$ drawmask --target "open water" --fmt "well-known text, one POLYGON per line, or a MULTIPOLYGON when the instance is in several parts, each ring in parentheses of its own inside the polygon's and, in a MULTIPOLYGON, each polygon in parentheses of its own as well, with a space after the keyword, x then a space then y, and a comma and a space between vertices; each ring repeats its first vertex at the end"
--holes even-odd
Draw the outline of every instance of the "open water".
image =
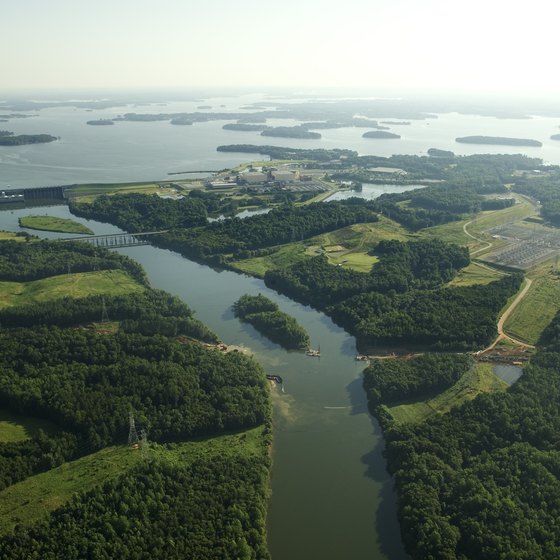
MULTIPOLYGON (((93 126, 85 124, 88 120, 114 118, 127 112, 148 113, 197 111, 200 101, 134 106, 125 106, 93 111, 80 108, 62 107, 23 112, 32 117, 1 123, 0 128, 19 134, 45 133, 60 137, 60 141, 39 145, 0 147, 0 189, 81 183, 116 182, 178 179, 187 176, 167 174, 183 171, 218 170, 258 159, 259 155, 216 152, 217 146, 225 144, 263 144, 301 148, 350 148, 362 155, 389 156, 395 154, 425 155, 429 148, 447 149, 462 155, 478 153, 520 153, 540 158, 549 163, 560 164, 560 141, 549 140, 551 135, 559 133, 560 118, 536 117, 529 119, 504 119, 454 113, 439 114, 436 119, 412 120, 410 125, 393 126, 392 131, 401 135, 400 139, 363 139, 364 128, 321 129, 322 138, 318 140, 262 137, 258 132, 245 132, 222 130, 223 124, 234 121, 213 121, 186 126, 172 125, 167 121, 145 122, 117 122, 112 126, 93 126), (455 137, 467 135, 486 135, 536 139, 544 143, 542 147, 489 146, 455 143, 455 137)), ((242 108, 263 98, 255 95, 245 95, 237 97, 214 98, 204 101, 213 108, 205 111, 234 112, 254 111, 242 108)), ((267 124, 274 126, 300 124, 290 119, 269 119, 267 124)))

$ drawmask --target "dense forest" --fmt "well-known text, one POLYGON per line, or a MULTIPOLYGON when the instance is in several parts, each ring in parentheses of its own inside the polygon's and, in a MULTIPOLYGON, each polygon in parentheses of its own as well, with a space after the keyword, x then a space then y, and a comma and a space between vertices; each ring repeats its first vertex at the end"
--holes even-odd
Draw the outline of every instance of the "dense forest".
POLYGON ((121 330, 128 332, 135 332, 145 335, 153 335, 174 336, 183 335, 211 343, 217 342, 217 336, 195 317, 189 307, 177 298, 161 290, 150 289, 140 293, 111 296, 96 295, 79 298, 63 297, 48 301, 0 309, 0 323, 3 328, 25 327, 29 328, 38 326, 51 325, 62 327, 69 327, 102 321, 105 313, 110 321, 119 321, 121 330))
POLYGON ((107 270, 122 269, 142 284, 147 284, 146 276, 141 266, 133 260, 125 256, 101 248, 97 248, 87 243, 70 241, 62 242, 45 240, 22 243, 10 240, 2 240, 0 244, 0 281, 22 282, 40 279, 68 273, 87 272, 95 270, 107 270))
POLYGON ((505 393, 484 394, 444 415, 436 415, 418 425, 396 425, 384 416, 389 471, 395 476, 402 534, 407 549, 416 560, 441 559, 536 559, 555 560, 560 556, 560 415, 558 404, 560 398, 558 328, 558 316, 543 336, 543 345, 525 369, 521 379, 505 393))
POLYGON ((0 360, 3 366, 0 376, 0 405, 18 413, 38 415, 78 434, 94 447, 99 448, 126 440, 129 410, 134 410, 155 441, 168 441, 250 427, 263 423, 268 413, 267 389, 263 372, 253 360, 240 353, 227 354, 192 343, 182 344, 166 337, 119 332, 114 335, 98 334, 90 330, 50 328, 14 329, 0 334, 0 360))
POLYGON ((190 197, 177 200, 165 199, 158 196, 133 193, 112 196, 102 195, 98 197, 91 203, 81 203, 70 201, 69 205, 72 213, 78 216, 112 223, 125 230, 132 233, 164 230, 172 228, 188 228, 206 224, 207 218, 207 209, 201 200, 190 197))
MULTIPOLYGON (((265 524, 270 438, 270 395, 264 372, 253 359, 237 352, 225 353, 192 339, 215 342, 217 337, 193 317, 191 310, 177 298, 145 286, 144 292, 121 296, 62 298, 36 304, 4 308, 0 313, 0 409, 49 422, 33 436, 17 442, 0 442, 0 489, 111 445, 126 443, 129 432, 129 412, 134 412, 138 431, 145 430, 151 442, 172 453, 174 443, 262 426, 258 441, 261 448, 249 454, 241 450, 227 457, 172 460, 157 455, 116 479, 100 480, 98 486, 76 497, 29 528, 17 527, 14 533, 0 537, 1 558, 62 558, 139 557, 267 558, 265 524), (104 307, 112 324, 89 325, 101 320, 104 307)), ((0 244, 0 279, 9 281, 53 277, 67 270, 68 262, 74 269, 123 268, 146 284, 142 267, 125 257, 78 242, 33 242, 0 244)))
POLYGON ((19 528, 15 534, 0 539, 3 560, 17 560, 32 558, 47 560, 95 558, 152 559, 256 560, 265 560, 269 558, 265 537, 266 496, 268 484, 268 460, 265 453, 260 457, 200 458, 191 463, 166 460, 159 458, 144 462, 117 480, 107 482, 95 489, 78 495, 51 515, 49 519, 30 528, 19 528))
POLYGON ((542 217, 556 227, 560 227, 560 172, 554 171, 538 177, 530 177, 524 176, 516 178, 513 189, 517 192, 527 195, 539 201, 541 205, 540 213, 542 217))
POLYGON ((444 390, 453 385, 473 364, 472 358, 465 354, 443 354, 427 353, 418 357, 405 360, 390 359, 384 360, 375 360, 364 371, 364 386, 367 393, 370 406, 374 407, 380 404, 390 404, 411 399, 425 397, 444 390))
POLYGON ((256 250, 311 237, 315 235, 361 222, 374 222, 378 220, 377 214, 366 207, 346 203, 318 203, 300 207, 288 206, 273 209, 267 214, 251 216, 244 219, 234 218, 213 222, 204 227, 199 228, 171 230, 153 240, 160 246, 174 250, 188 257, 221 264, 225 262, 224 256, 231 254, 235 258, 246 258, 251 255, 250 251, 256 250))
POLYGON ((378 220, 376 212, 366 206, 343 202, 319 203, 297 207, 290 205, 274 209, 265 215, 256 215, 244 219, 232 218, 207 223, 207 214, 227 210, 216 194, 193 191, 189 197, 179 200, 162 199, 156 196, 133 194, 98 197, 93 203, 71 203, 71 211, 79 216, 111 222, 128 231, 148 231, 170 229, 166 233, 153 238, 153 242, 162 247, 176 250, 185 256, 210 262, 223 263, 224 255, 233 254, 234 258, 245 258, 250 255, 249 251, 307 238, 315 235, 361 222, 374 222, 378 220))
POLYGON ((469 261, 467 249, 434 240, 403 243, 396 241, 384 241, 379 243, 375 251, 380 259, 368 274, 331 266, 323 255, 299 262, 285 269, 269 270, 265 275, 265 284, 296 300, 324 310, 339 324, 356 336, 361 347, 380 345, 420 345, 439 349, 448 348, 466 349, 478 347, 489 342, 496 333, 496 316, 509 297, 518 290, 522 280, 522 275, 512 275, 490 284, 451 288, 443 285, 453 278, 459 269, 467 265, 469 261))
POLYGON ((261 294, 254 296, 246 295, 242 296, 233 306, 235 316, 252 325, 260 332, 274 342, 278 343, 286 349, 304 349, 309 347, 309 337, 305 330, 300 326, 294 318, 279 310, 278 305, 261 294))

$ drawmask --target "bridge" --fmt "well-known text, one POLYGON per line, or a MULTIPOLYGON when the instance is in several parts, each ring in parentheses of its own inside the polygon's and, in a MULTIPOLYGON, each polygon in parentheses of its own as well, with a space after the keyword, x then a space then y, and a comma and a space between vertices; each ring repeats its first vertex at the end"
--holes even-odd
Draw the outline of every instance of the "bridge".
POLYGON ((68 238, 61 238, 60 241, 82 241, 90 243, 97 247, 110 248, 130 247, 134 246, 149 245, 151 244, 149 236, 162 234, 167 232, 169 230, 165 230, 161 231, 157 231, 137 233, 120 233, 104 235, 100 235, 84 236, 68 238))

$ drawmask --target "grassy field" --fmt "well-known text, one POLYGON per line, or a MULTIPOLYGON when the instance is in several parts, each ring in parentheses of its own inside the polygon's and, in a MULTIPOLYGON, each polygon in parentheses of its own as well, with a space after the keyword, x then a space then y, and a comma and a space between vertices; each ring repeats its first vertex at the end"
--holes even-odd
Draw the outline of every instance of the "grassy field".
POLYGON ((17 241, 22 242, 26 240, 25 237, 19 236, 18 236, 13 232, 4 231, 0 231, 0 241, 7 240, 13 240, 17 241))
POLYGON ((388 239, 406 240, 413 237, 394 221, 381 217, 378 223, 358 224, 316 236, 304 242, 297 242, 283 245, 270 255, 237 261, 233 263, 234 267, 243 272, 260 277, 264 276, 265 272, 270 269, 287 267, 303 259, 315 256, 319 254, 325 254, 331 264, 350 268, 360 272, 368 272, 378 259, 368 254, 381 240, 388 239), (339 249, 332 251, 333 247, 339 249))
POLYGON ((134 193, 151 194, 158 194, 173 195, 185 189, 200 188, 204 185, 200 180, 170 179, 169 181, 153 182, 115 183, 108 183, 86 184, 78 185, 71 188, 70 193, 73 199, 79 202, 91 202, 97 197, 104 194, 108 195, 134 193), (162 188, 160 185, 169 185, 171 184, 175 186, 162 188))
POLYGON ((47 421, 20 415, 16 415, 6 411, 0 410, 0 442, 14 442, 26 440, 36 435, 39 430, 47 432, 51 432, 56 430, 55 425, 47 421))
POLYGON ((94 232, 89 228, 82 224, 70 219, 60 218, 51 216, 37 215, 19 217, 19 225, 26 228, 47 231, 93 235, 94 232))
POLYGON ((492 270, 491 269, 473 261, 468 266, 461 270, 458 274, 448 285, 451 286, 468 286, 476 284, 486 284, 498 280, 504 276, 504 274, 500 272, 492 270))
POLYGON ((234 267, 242 272, 262 278, 267 270, 286 267, 305 258, 306 258, 306 248, 304 244, 300 242, 280 246, 274 253, 266 256, 240 260, 232 263, 234 267))
MULTIPOLYGON (((77 460, 69 462, 47 472, 36 475, 7 488, 0 493, 0 535, 12 532, 16 524, 28 526, 46 517, 47 513, 61 506, 71 498, 75 493, 89 490, 124 473, 143 460, 141 451, 127 446, 107 448, 77 460)), ((202 458, 263 455, 263 446, 262 427, 238 434, 224 436, 199 441, 162 446, 150 445, 147 457, 154 456, 183 464, 202 458)))
POLYGON ((497 391, 506 389, 508 385, 494 374, 491 363, 477 363, 467 372, 450 388, 429 400, 387 407, 389 411, 397 423, 418 423, 435 414, 446 413, 453 407, 473 399, 480 393, 497 391))
POLYGON ((104 294, 117 295, 134 292, 142 292, 144 288, 122 270, 107 270, 94 272, 80 273, 56 276, 29 282, 0 282, 0 308, 46 301, 63 297, 70 297, 79 298, 91 295, 104 294))
POLYGON ((545 263, 530 271, 527 276, 533 279, 533 284, 524 298, 515 309, 504 325, 505 332, 516 338, 531 344, 536 344, 544 330, 560 309, 560 277, 556 272, 556 267, 549 263, 545 263))

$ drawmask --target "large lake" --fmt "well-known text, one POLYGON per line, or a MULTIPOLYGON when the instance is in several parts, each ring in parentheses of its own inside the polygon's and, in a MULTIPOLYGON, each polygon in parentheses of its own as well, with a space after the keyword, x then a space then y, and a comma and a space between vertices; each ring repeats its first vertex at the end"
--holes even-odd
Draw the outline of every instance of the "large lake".
MULTIPOLYGON (((126 113, 195 112, 201 101, 163 104, 118 107, 92 111, 70 107, 62 107, 23 112, 33 117, 0 123, 0 128, 20 134, 46 133, 61 137, 59 141, 48 144, 7 147, 0 147, 0 190, 5 190, 8 186, 23 187, 79 183, 160 180, 170 179, 169 172, 208 170, 218 170, 260 158, 254 154, 237 154, 216 152, 216 147, 223 144, 264 144, 302 148, 351 148, 363 155, 389 156, 393 154, 425 155, 430 147, 452 150, 461 155, 480 153, 521 153, 540 158, 549 163, 560 164, 560 141, 550 140, 550 136, 559 132, 560 118, 537 117, 530 119, 502 119, 454 113, 439 114, 437 118, 410 121, 410 125, 392 126, 392 131, 401 135, 401 139, 363 139, 364 128, 348 128, 321 130, 322 139, 314 140, 262 137, 258 133, 221 130, 226 121, 214 121, 185 126, 171 125, 168 121, 152 122, 118 122, 112 126, 89 126, 85 121, 113 117, 126 113), (483 135, 529 138, 543 141, 543 148, 460 144, 455 142, 456 136, 483 135)), ((204 103, 212 107, 209 111, 236 112, 262 98, 254 95, 208 99, 204 103)), ((273 126, 299 124, 289 119, 269 119, 268 124, 273 126)))
MULTIPOLYGON (((271 496, 268 518, 269 547, 274 560, 342 560, 399 560, 407 558, 402 547, 396 513, 395 497, 382 454, 384 443, 378 423, 369 415, 361 375, 364 365, 356 360, 355 340, 323 314, 294 302, 268 289, 262 281, 228 271, 219 272, 183 258, 170 251, 145 246, 119 250, 143 264, 152 285, 177 295, 196 311, 197 316, 226 342, 248 347, 268 373, 283 376, 285 392, 273 387, 274 413, 274 436, 271 496), (310 357, 300 352, 288 352, 259 335, 250 325, 243 324, 233 316, 231 306, 242 294, 259 292, 274 300, 282 310, 295 317, 309 333, 314 347, 321 346, 321 358, 310 357)), ((66 206, 0 211, 0 229, 18 231, 18 217, 32 213, 71 217, 66 206)), ((77 219, 99 234, 119 232, 116 227, 89 220, 77 219)), ((44 237, 55 238, 60 234, 32 231, 44 237)))

